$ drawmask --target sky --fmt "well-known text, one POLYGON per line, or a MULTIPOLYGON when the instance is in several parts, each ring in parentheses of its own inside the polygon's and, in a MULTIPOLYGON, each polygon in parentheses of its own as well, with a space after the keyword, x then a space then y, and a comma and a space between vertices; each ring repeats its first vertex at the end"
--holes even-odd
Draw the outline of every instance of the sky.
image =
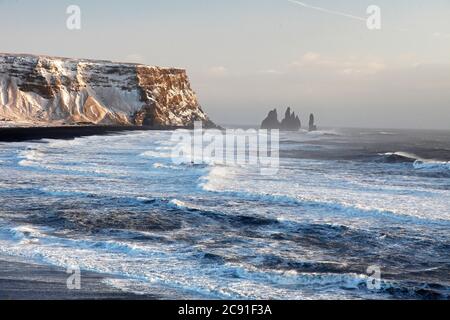
POLYGON ((297 112, 305 124, 310 112, 315 113, 319 126, 335 127, 412 128, 450 129, 450 0, 305 0, 301 1, 277 0, 130 0, 126 1, 84 0, 0 0, 0 52, 28 53, 70 57, 104 59, 185 68, 203 107, 213 120, 221 124, 259 124, 271 108, 278 108, 280 117, 288 105, 297 112), (67 15, 66 10, 69 5, 78 5, 81 10, 81 30, 69 30, 66 26, 67 15), (367 9, 371 4, 381 8, 381 30, 369 30, 366 25, 367 9))

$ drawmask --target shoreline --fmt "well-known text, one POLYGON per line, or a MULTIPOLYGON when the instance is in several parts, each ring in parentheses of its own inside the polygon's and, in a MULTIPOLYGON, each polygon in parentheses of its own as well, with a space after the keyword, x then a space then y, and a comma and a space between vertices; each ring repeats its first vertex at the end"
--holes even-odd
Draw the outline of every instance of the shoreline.
POLYGON ((140 295, 126 292, 108 285, 104 281, 108 279, 120 279, 117 277, 81 270, 81 290, 69 290, 67 287, 67 280, 70 275, 63 268, 42 264, 11 256, 0 255, 0 300, 92 300, 157 300, 162 298, 155 295, 140 295))
POLYGON ((55 139, 70 140, 79 137, 98 135, 106 135, 115 133, 137 131, 150 131, 163 130, 167 131, 179 129, 188 129, 188 127, 165 127, 143 126, 58 126, 56 127, 0 127, 0 142, 21 142, 33 140, 50 139, 55 139))

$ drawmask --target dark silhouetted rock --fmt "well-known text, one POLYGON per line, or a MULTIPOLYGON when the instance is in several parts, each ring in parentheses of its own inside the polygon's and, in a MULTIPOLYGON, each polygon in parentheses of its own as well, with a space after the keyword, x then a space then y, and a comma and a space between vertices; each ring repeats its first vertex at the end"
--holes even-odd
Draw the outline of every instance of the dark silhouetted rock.
POLYGON ((285 113, 285 117, 281 123, 281 128, 282 130, 291 131, 298 131, 301 127, 301 123, 298 117, 298 115, 297 117, 293 111, 291 114, 291 110, 289 106, 285 113))
POLYGON ((270 111, 267 117, 262 123, 261 128, 264 129, 279 129, 285 131, 298 131, 301 127, 301 122, 298 116, 297 117, 293 111, 292 113, 290 108, 286 108, 285 117, 281 122, 279 122, 276 109, 270 111))
POLYGON ((309 125, 309 131, 315 131, 317 130, 317 126, 315 124, 315 119, 314 114, 310 114, 309 125))
POLYGON ((268 115, 263 121, 261 127, 261 129, 280 129, 280 123, 278 120, 277 110, 275 109, 273 110, 271 110, 268 115))

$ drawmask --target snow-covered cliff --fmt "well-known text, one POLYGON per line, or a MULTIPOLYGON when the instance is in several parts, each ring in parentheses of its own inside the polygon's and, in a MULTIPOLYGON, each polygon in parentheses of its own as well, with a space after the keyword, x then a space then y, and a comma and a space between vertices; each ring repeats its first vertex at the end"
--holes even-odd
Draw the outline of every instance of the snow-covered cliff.
POLYGON ((0 54, 0 122, 14 124, 24 123, 35 125, 61 125, 84 124, 121 125, 145 125, 161 127, 176 126, 189 126, 195 121, 203 121, 206 125, 211 126, 211 122, 201 108, 191 87, 185 70, 172 68, 164 68, 133 64, 77 59, 60 58, 43 56, 8 54, 0 54))

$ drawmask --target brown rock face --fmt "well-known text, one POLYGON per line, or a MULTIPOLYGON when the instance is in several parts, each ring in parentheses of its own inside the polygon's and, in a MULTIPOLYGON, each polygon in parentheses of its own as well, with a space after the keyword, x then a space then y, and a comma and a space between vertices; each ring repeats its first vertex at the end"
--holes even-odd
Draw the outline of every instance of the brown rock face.
POLYGON ((118 63, 107 61, 100 61, 21 55, 0 54, 0 118, 15 122, 25 122, 36 125, 52 125, 88 123, 110 125, 145 125, 159 127, 182 127, 191 126, 194 121, 201 121, 207 126, 214 126, 198 103, 195 93, 191 88, 186 71, 181 69, 154 67, 136 64, 118 63))
POLYGON ((185 70, 175 69, 164 69, 142 66, 137 66, 137 79, 140 90, 140 100, 146 105, 136 113, 135 123, 139 125, 173 125, 172 120, 176 118, 183 123, 190 125, 195 121, 205 121, 204 114, 198 102, 195 94, 192 90, 185 70))

